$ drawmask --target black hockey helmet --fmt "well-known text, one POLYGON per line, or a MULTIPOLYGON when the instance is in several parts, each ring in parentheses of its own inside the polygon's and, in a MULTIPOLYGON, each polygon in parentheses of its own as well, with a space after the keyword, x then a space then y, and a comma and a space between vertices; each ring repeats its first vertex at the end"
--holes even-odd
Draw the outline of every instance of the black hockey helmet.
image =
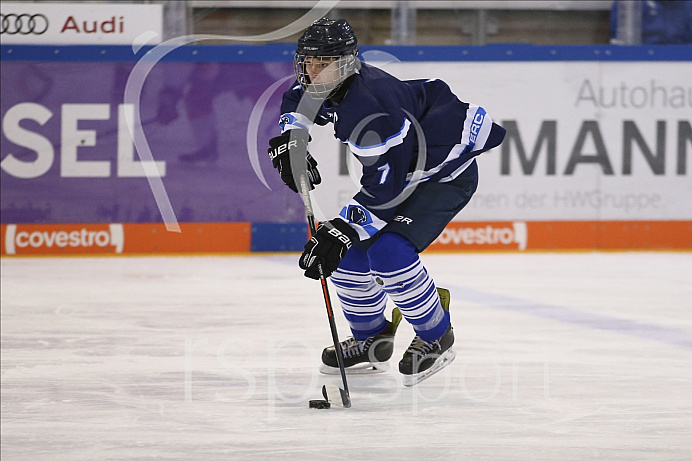
POLYGON ((357 39, 351 27, 347 21, 343 19, 333 20, 327 18, 323 18, 316 21, 308 27, 298 41, 298 48, 297 53, 309 56, 337 56, 351 54, 355 54, 357 49, 357 39))
POLYGON ((358 60, 357 39, 350 25, 345 19, 332 20, 325 17, 316 21, 308 27, 298 41, 296 53, 294 59, 294 68, 297 79, 305 91, 315 99, 325 99, 333 95, 336 91, 347 78, 357 72, 360 67, 360 61, 358 60), (313 72, 315 82, 311 81, 310 70, 315 68, 318 63, 321 70, 318 75, 313 72))

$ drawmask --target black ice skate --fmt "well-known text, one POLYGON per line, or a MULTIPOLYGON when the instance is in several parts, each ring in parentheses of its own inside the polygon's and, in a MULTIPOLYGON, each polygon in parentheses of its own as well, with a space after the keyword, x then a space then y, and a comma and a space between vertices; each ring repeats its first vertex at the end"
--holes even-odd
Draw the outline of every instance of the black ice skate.
MULTIPOLYGON (((415 337, 399 363, 399 369, 403 376, 403 384, 408 387, 416 384, 426 379, 450 364, 455 359, 455 353, 452 347, 454 340, 453 329, 451 325, 440 339, 431 342, 425 341, 417 335, 415 337)), ((449 291, 443 288, 437 288, 440 299, 443 309, 449 311, 450 296, 449 291)))
MULTIPOLYGON (((397 328, 402 318, 401 313, 398 308, 394 308, 391 322, 387 321, 387 326, 383 332, 363 340, 357 340, 351 337, 339 343, 343 352, 345 370, 349 374, 365 374, 385 372, 389 369, 388 359, 392 356, 394 347, 394 336, 397 328)), ((334 346, 323 349, 320 371, 325 374, 340 374, 334 346)))

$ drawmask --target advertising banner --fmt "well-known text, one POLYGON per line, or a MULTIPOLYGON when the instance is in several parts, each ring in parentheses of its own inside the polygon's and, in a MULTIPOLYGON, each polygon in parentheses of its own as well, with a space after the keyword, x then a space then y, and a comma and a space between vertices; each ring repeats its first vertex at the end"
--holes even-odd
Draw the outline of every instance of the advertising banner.
POLYGON ((136 107, 124 103, 124 90, 134 63, 55 62, 47 63, 2 62, 1 83, 2 136, 1 141, 2 223, 162 223, 161 201, 170 202, 175 221, 184 222, 295 222, 304 220, 304 208, 299 196, 283 185, 266 154, 267 140, 279 133, 278 119, 281 90, 273 95, 263 109, 256 103, 269 86, 293 72, 288 63, 159 63, 146 78, 139 103, 143 132, 154 161, 143 161, 134 147, 131 122, 136 107), (161 180, 161 196, 155 195, 153 179, 161 180), (248 133, 254 133, 250 150, 247 139, 248 133))
POLYGON ((0 226, 1 254, 25 256, 40 255, 61 255, 74 254, 81 255, 100 254, 200 253, 226 253, 249 252, 251 248, 251 223, 182 223, 180 232, 168 232, 164 224, 151 224, 113 223, 111 224, 12 224, 0 226))
MULTIPOLYGON (((1 214, 3 254, 67 253, 72 252, 227 251, 231 248, 277 251, 301 249, 305 236, 305 210, 301 198, 283 185, 265 152, 270 138, 277 135, 282 93, 294 82, 290 51, 258 46, 267 53, 280 53, 281 59, 252 59, 244 49, 212 46, 184 48, 186 59, 164 59, 149 67, 134 98, 125 98, 128 83, 132 89, 140 63, 129 53, 122 59, 81 59, 90 47, 63 47, 75 60, 2 58, 0 65, 2 135, 0 139, 1 214), (187 229, 189 244, 173 237, 157 245, 165 232, 131 230, 163 223, 165 231, 187 229), (224 234, 216 224, 242 223, 244 231, 224 234), (195 241, 202 234, 218 242, 210 245, 195 241), (282 225, 279 238, 271 223, 282 225)), ((484 106, 489 116, 508 131, 503 145, 478 157, 480 181, 476 195, 430 248, 435 251, 467 249, 498 250, 632 248, 692 248, 692 192, 692 61, 539 61, 399 62, 391 60, 370 62, 402 79, 439 78, 447 82, 461 100, 484 106)), ((332 124, 311 129, 310 153, 317 159, 323 181, 311 195, 317 220, 332 219, 359 189, 360 166, 347 147, 334 139, 332 124)))
MULTIPOLYGON (((469 205, 455 218, 462 221, 569 220, 688 220, 692 219, 692 101, 692 62, 464 62, 394 63, 383 65, 383 69, 402 79, 439 78, 448 83, 460 100, 483 106, 492 119, 507 129, 507 136, 502 146, 478 157, 480 181, 478 190, 469 205)), ((312 134, 318 144, 315 157, 328 173, 340 172, 339 178, 328 177, 316 192, 318 205, 325 215, 333 215, 345 203, 344 199, 357 190, 358 165, 349 159, 343 147, 332 141, 329 127, 312 134)))
POLYGON ((163 4, 99 3, 93 3, 1 2, 0 7, 0 38, 3 45, 14 44, 33 45, 37 44, 58 45, 92 44, 111 45, 132 45, 136 39, 146 33, 146 40, 150 43, 160 43, 162 35, 163 13, 163 4))
POLYGON ((466 222, 456 221, 449 224, 426 251, 436 252, 463 251, 486 251, 490 250, 509 251, 542 250, 623 250, 642 249, 653 250, 692 249, 692 223, 683 221, 562 221, 466 222))

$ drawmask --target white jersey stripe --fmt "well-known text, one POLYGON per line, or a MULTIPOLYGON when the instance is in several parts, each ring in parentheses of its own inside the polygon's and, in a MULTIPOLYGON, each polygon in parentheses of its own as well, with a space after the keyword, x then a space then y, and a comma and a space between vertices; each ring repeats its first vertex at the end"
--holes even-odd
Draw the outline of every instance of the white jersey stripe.
POLYGON ((354 143, 350 139, 346 141, 349 147, 354 154, 361 157, 370 157, 383 155, 385 153, 392 147, 402 144, 405 137, 407 136, 411 123, 408 119, 405 119, 403 124, 399 132, 391 136, 381 143, 376 145, 368 146, 359 146, 354 143))

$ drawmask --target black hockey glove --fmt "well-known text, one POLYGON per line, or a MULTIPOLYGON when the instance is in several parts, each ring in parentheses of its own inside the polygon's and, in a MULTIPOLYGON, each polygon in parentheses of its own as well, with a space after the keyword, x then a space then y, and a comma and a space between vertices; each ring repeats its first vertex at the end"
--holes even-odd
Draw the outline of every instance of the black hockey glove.
POLYGON ((321 262, 323 271, 325 277, 329 277, 338 267, 341 260, 352 245, 352 241, 358 238, 356 231, 341 219, 337 218, 320 225, 313 236, 305 245, 304 251, 299 260, 299 267, 305 270, 304 276, 317 280, 321 277, 317 265, 317 261, 321 262))
POLYGON ((321 177, 317 168, 317 161, 307 152, 307 147, 310 137, 308 133, 300 130, 291 136, 289 133, 273 138, 269 141, 270 147, 268 153, 274 167, 278 169, 280 175, 283 182, 294 192, 298 192, 293 175, 290 158, 305 158, 309 186, 309 190, 313 190, 315 185, 321 184, 321 177))

